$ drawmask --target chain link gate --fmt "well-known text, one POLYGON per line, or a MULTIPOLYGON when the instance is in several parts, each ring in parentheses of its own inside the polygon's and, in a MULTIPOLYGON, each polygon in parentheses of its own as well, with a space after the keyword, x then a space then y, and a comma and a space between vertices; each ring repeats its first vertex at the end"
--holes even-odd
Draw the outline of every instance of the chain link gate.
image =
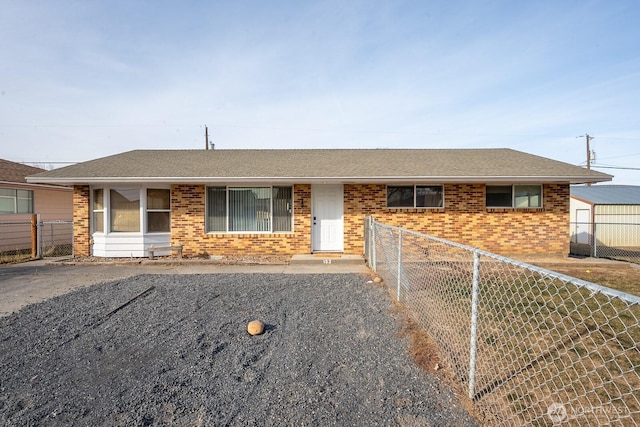
POLYGON ((51 257, 69 256, 73 255, 73 221, 56 220, 58 221, 42 221, 38 222, 38 258, 51 257))

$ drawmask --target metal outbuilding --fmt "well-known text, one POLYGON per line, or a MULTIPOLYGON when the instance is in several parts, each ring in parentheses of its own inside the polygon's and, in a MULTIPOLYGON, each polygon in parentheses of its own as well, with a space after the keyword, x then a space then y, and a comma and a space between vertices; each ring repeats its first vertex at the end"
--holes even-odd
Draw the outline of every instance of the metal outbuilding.
POLYGON ((640 247, 640 195, 640 186, 624 185, 596 185, 592 186, 572 186, 570 202, 571 243, 585 244, 609 247, 640 247))

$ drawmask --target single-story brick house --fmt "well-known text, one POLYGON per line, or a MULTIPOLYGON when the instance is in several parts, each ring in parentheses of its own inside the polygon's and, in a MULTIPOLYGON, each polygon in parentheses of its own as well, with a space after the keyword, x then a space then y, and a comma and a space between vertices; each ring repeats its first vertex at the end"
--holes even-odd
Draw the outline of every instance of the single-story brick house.
POLYGON ((74 248, 76 256, 129 257, 147 257, 149 246, 183 245, 185 256, 247 254, 300 254, 322 252, 361 254, 363 249, 363 223, 366 216, 372 215, 379 221, 412 229, 502 254, 569 254, 569 210, 570 184, 591 183, 612 180, 610 175, 510 149, 322 149, 204 150, 135 150, 42 173, 29 177, 32 183, 74 185, 74 248))

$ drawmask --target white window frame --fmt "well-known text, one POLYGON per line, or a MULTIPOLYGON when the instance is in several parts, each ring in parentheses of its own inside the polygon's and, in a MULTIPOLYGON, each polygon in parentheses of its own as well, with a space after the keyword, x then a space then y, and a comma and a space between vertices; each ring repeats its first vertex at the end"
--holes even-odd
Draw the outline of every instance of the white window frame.
POLYGON ((171 232, 171 190, 167 188, 157 187, 149 187, 145 188, 144 195, 145 224, 144 223, 146 233, 152 234, 169 233, 171 232), (148 190, 163 190, 168 191, 169 195, 169 207, 166 209, 148 209, 147 204, 148 190), (168 230, 164 231, 149 231, 149 213, 169 213, 169 226, 168 230))
POLYGON ((123 235, 127 234, 138 235, 143 234, 143 230, 145 230, 144 217, 143 212, 145 211, 146 199, 146 189, 139 188, 134 186, 115 186, 109 188, 108 199, 109 199, 108 218, 109 216, 108 222, 109 226, 108 230, 108 234, 114 234, 123 235), (114 231, 113 229, 114 225, 112 220, 113 214, 113 210, 112 206, 113 202, 111 195, 111 194, 113 192, 131 191, 133 193, 137 190, 138 196, 138 205, 137 209, 138 213, 138 221, 137 230, 133 231, 114 231))
POLYGON ((385 196, 386 198, 385 203, 387 209, 444 209, 445 203, 445 192, 444 185, 438 184, 403 184, 391 185, 387 184, 386 189, 385 196), (413 187, 413 206, 389 206, 389 202, 388 193, 390 187, 413 187), (441 199, 441 206, 417 206, 417 187, 440 187, 442 196, 441 199))
POLYGON ((105 189, 101 187, 92 187, 90 191, 91 197, 90 203, 92 215, 91 216, 91 229, 93 233, 106 234, 105 230, 106 220, 105 222, 106 211, 107 213, 106 204, 105 189), (102 190, 102 209, 95 209, 96 204, 95 201, 96 198, 95 195, 96 190, 102 190), (95 213, 102 213, 102 230, 97 232, 96 228, 95 213))
MULTIPOLYGON (((147 186, 142 187, 133 185, 120 185, 116 186, 92 186, 90 189, 90 197, 91 211, 93 214, 94 198, 94 191, 97 189, 103 189, 103 232, 95 232, 94 215, 91 215, 91 232, 107 235, 119 235, 123 236, 127 235, 138 236, 150 234, 154 235, 163 234, 170 234, 171 231, 159 232, 147 232, 148 227, 147 220, 147 189, 157 189, 170 190, 170 186, 155 185, 147 187, 147 186), (132 190, 136 189, 140 192, 139 221, 139 231, 111 231, 111 190, 121 190, 123 189, 132 190)), ((170 206, 169 212, 172 210, 170 206)))
POLYGON ((247 184, 245 185, 214 185, 206 186, 205 191, 205 229, 207 234, 292 234, 294 231, 294 185, 275 185, 253 184, 247 184), (269 231, 246 230, 248 231, 229 231, 229 207, 230 199, 229 194, 231 190, 240 188, 268 188, 270 192, 269 199, 270 197, 269 227, 269 231), (273 231, 274 215, 274 201, 273 192, 274 188, 291 188, 291 197, 289 209, 290 215, 290 230, 277 231, 273 231), (225 188, 225 230, 210 230, 209 217, 209 188, 225 188))

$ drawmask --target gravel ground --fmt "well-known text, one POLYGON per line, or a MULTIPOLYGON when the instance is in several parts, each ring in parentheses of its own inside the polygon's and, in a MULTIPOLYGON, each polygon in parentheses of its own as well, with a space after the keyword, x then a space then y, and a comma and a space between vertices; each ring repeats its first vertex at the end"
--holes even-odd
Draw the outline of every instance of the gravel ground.
POLYGON ((198 275, 142 275, 88 287, 25 308, 0 320, 0 425, 13 426, 45 425, 49 426, 86 425, 130 426, 169 425, 293 425, 414 426, 477 425, 445 384, 416 367, 408 358, 406 341, 398 336, 399 321, 390 314, 391 303, 384 289, 366 283, 366 276, 353 274, 295 275, 269 274, 206 274, 198 275), (245 331, 248 321, 260 318, 267 326, 264 334, 252 337, 245 331))

